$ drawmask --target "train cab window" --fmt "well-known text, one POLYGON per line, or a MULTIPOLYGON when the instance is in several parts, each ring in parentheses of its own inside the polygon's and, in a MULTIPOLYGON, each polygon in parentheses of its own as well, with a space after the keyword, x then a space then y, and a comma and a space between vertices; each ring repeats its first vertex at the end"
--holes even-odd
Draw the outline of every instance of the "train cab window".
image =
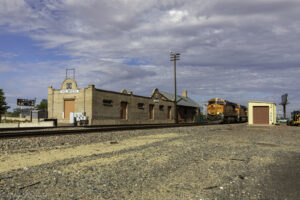
POLYGON ((209 105, 214 104, 215 104, 215 101, 209 101, 208 103, 209 105))
POLYGON ((217 101, 217 104, 222 105, 224 105, 224 102, 222 101, 217 101))

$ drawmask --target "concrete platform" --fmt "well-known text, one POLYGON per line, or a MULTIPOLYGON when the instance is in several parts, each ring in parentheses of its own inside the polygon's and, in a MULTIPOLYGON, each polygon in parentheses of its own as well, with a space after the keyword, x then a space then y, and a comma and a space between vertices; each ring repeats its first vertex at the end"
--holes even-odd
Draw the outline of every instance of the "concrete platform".
POLYGON ((33 127, 54 127, 54 122, 52 121, 48 121, 46 122, 27 122, 11 123, 0 123, 0 129, 3 128, 16 128, 33 127))

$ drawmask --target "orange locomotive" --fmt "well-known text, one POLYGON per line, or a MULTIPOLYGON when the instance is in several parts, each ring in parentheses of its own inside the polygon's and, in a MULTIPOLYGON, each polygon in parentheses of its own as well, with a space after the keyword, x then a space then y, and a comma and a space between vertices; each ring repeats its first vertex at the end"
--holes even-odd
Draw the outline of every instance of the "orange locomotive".
POLYGON ((237 122, 247 122, 248 118, 248 111, 247 107, 239 104, 237 104, 237 106, 236 110, 238 115, 237 122))
POLYGON ((242 122, 246 122, 247 120, 247 112, 248 112, 246 107, 223 99, 217 98, 213 98, 215 99, 211 99, 208 101, 207 112, 207 119, 214 122, 219 123, 242 122))

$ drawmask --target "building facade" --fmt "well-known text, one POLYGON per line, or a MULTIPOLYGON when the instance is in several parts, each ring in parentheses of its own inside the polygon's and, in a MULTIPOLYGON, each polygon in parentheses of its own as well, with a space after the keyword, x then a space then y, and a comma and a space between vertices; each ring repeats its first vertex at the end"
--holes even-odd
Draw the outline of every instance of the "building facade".
MULTIPOLYGON (((180 123, 193 123, 197 121, 197 119, 200 115, 200 105, 198 104, 190 98, 188 97, 187 92, 185 89, 180 97, 180 95, 177 95, 176 99, 177 103, 176 102, 177 107, 178 121, 180 123)), ((160 98, 170 101, 174 102, 175 98, 175 95, 166 92, 160 91, 157 89, 153 91, 156 91, 160 96, 160 98)))
POLYGON ((271 102, 250 101, 249 101, 248 104, 248 124, 251 125, 269 125, 276 124, 276 104, 271 102))
MULTIPOLYGON (((125 90, 118 92, 109 91, 98 89, 93 85, 90 85, 86 88, 78 88, 75 80, 68 78, 64 80, 60 89, 53 89, 52 87, 48 87, 48 118, 57 119, 59 124, 68 124, 73 122, 73 116, 83 115, 89 125, 126 124, 140 124, 163 123, 174 123, 175 118, 174 109, 174 102, 170 99, 166 98, 158 89, 154 89, 150 97, 139 96, 125 90)), ((192 122, 194 117, 192 113, 195 115, 197 108, 195 108, 193 112, 188 108, 182 112, 184 112, 186 118, 185 122, 192 122)), ((179 106, 180 109, 183 106, 179 106)))

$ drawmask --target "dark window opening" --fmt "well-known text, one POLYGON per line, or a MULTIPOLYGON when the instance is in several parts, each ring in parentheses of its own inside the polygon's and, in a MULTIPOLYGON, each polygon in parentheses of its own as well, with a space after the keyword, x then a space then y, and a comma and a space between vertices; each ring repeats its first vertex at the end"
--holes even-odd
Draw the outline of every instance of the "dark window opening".
POLYGON ((112 100, 104 99, 103 101, 103 105, 108 106, 112 106, 113 101, 112 100))
POLYGON ((184 113, 186 116, 188 112, 187 108, 184 108, 184 113))
POLYGON ((144 109, 144 103, 139 103, 137 104, 138 108, 139 109, 144 109))
POLYGON ((163 111, 164 109, 164 105, 160 105, 159 108, 160 111, 163 111))

